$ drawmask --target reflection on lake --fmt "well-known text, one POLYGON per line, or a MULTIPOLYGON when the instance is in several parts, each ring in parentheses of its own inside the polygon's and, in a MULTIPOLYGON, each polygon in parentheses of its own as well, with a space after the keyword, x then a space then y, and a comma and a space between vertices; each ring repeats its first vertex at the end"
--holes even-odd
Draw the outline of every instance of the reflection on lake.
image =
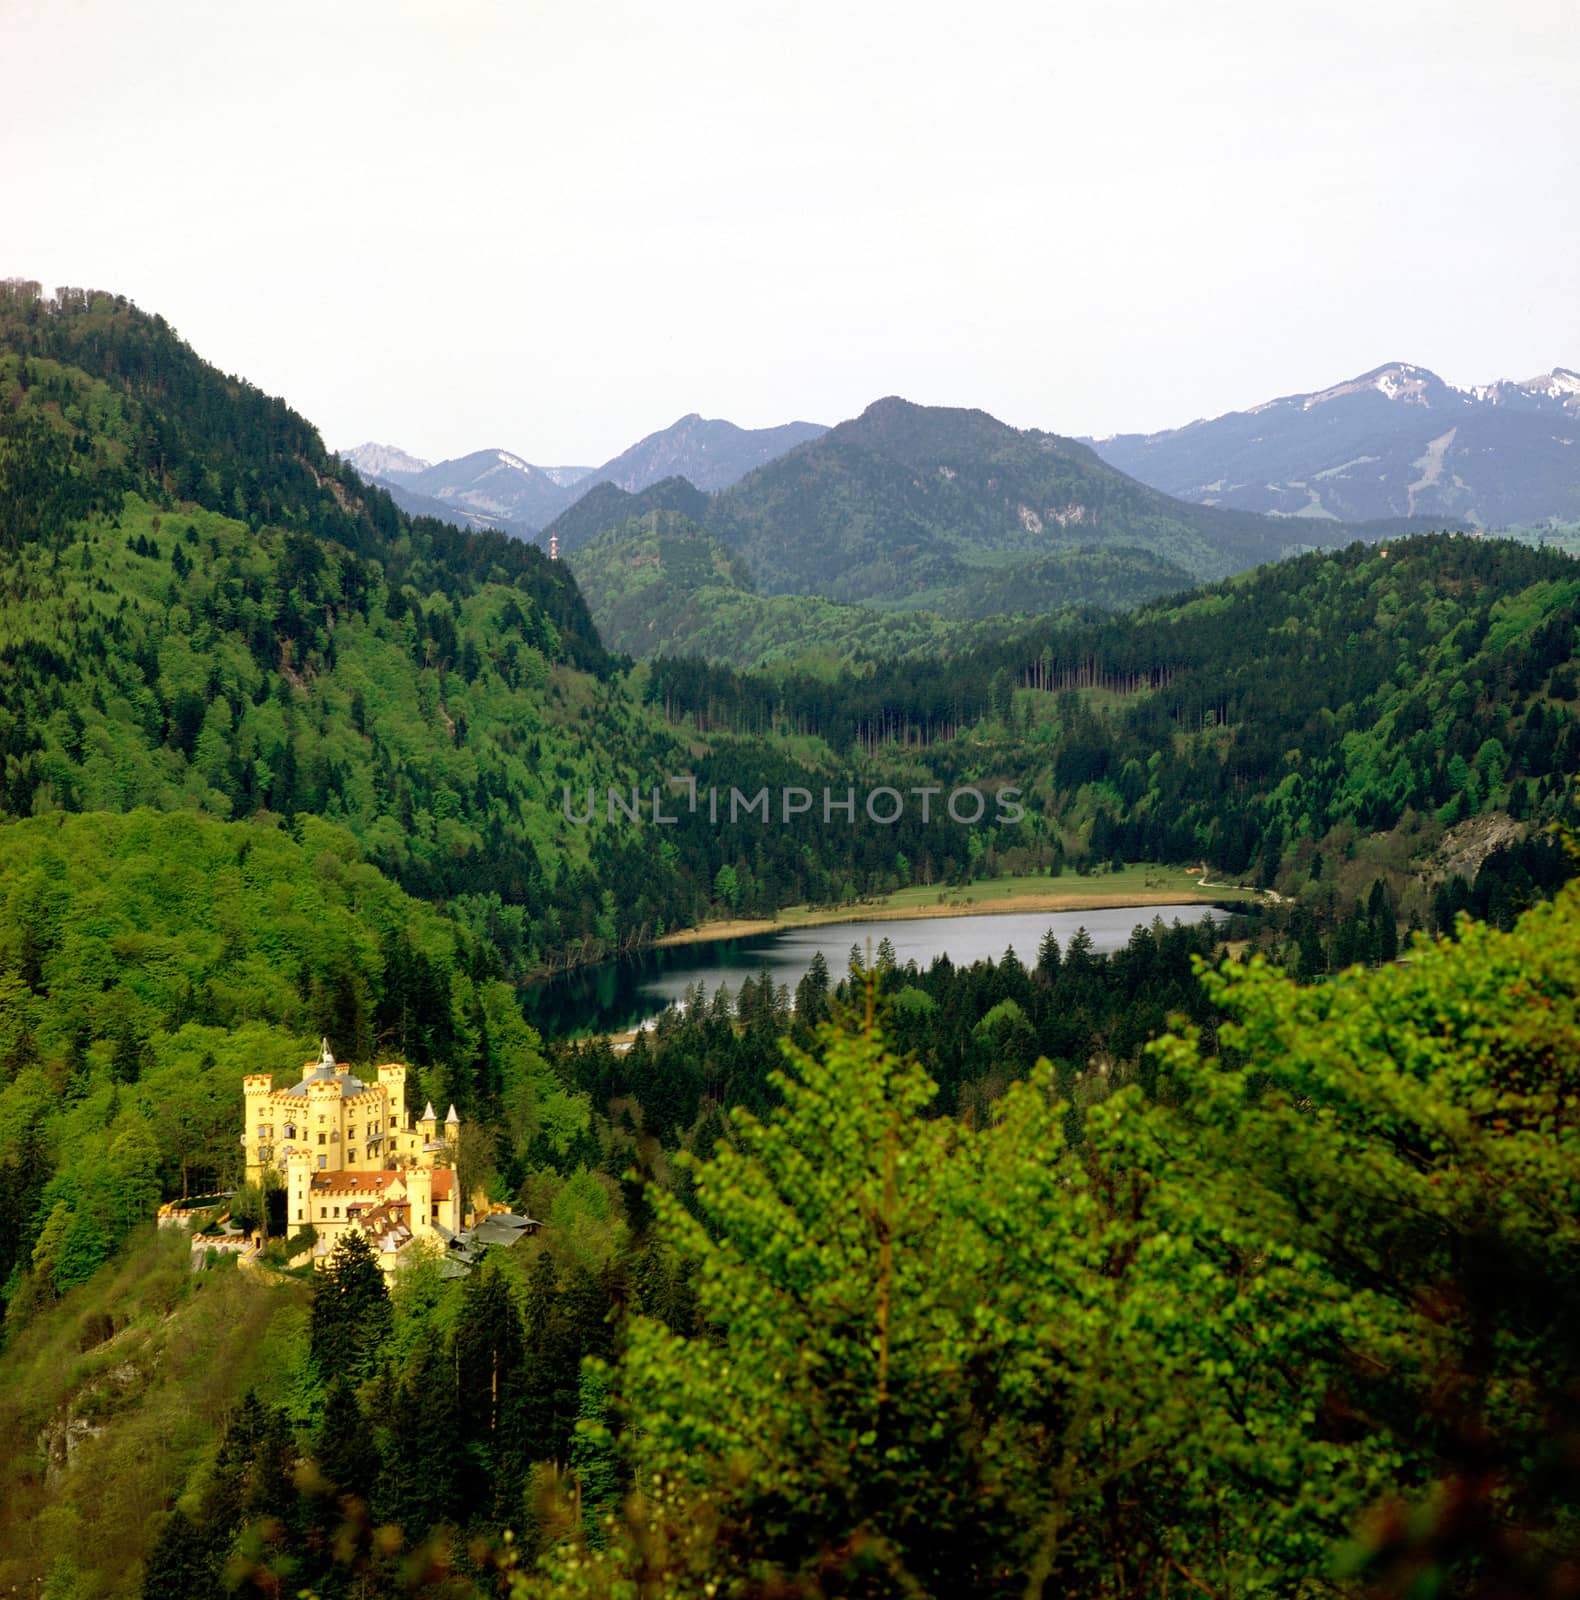
POLYGON ((887 937, 901 966, 913 960, 923 969, 944 952, 958 966, 1000 956, 1011 947, 1026 966, 1034 965, 1042 938, 1051 929, 1062 947, 1084 926, 1097 953, 1113 951, 1127 943, 1134 928, 1160 917, 1167 923, 1196 924, 1215 911, 1209 904, 1187 904, 1093 909, 1069 912, 1005 912, 968 916, 850 922, 781 930, 745 938, 656 949, 577 971, 524 991, 527 1016, 546 1036, 619 1031, 650 1020, 701 980, 711 994, 723 982, 734 990, 743 978, 768 969, 775 984, 795 988, 820 949, 835 982, 844 976, 853 943, 864 951, 887 937))

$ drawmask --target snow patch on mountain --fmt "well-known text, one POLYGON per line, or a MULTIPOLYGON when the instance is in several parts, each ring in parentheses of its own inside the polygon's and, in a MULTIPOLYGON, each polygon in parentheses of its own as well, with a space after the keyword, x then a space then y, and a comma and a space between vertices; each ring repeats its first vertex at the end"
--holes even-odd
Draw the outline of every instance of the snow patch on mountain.
POLYGON ((1426 367, 1392 361, 1313 393, 1288 395, 1204 422, 1153 434, 1123 434, 1092 442, 1102 459, 1165 492, 1245 511, 1288 516, 1329 514, 1351 521, 1409 516, 1502 527, 1580 515, 1580 487, 1574 476, 1575 448, 1566 444, 1580 425, 1580 371, 1560 366, 1521 381, 1507 379, 1473 386, 1449 385, 1426 367))
POLYGON ((340 453, 341 459, 346 461, 365 478, 398 479, 415 476, 429 469, 432 464, 401 449, 370 441, 340 453))

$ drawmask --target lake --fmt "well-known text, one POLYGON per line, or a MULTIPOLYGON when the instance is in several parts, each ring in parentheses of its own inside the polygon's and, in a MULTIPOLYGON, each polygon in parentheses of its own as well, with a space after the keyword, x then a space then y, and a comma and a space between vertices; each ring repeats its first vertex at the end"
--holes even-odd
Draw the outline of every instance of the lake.
POLYGON ((1034 965, 1042 939, 1050 928, 1064 949, 1080 927, 1086 929, 1097 952, 1110 952, 1126 945, 1134 929, 1160 916, 1167 923, 1196 924, 1216 911, 1212 905, 1195 903, 1058 912, 1005 912, 966 916, 844 922, 779 930, 749 937, 654 949, 572 972, 524 991, 526 1015, 544 1035, 556 1037, 585 1032, 617 1032, 650 1021, 701 980, 711 994, 723 982, 735 990, 744 976, 756 976, 766 967, 775 982, 793 991, 820 950, 836 983, 845 975, 852 944, 865 951, 887 937, 901 966, 913 960, 923 969, 945 952, 957 966, 1000 957, 1011 947, 1026 966, 1034 965))

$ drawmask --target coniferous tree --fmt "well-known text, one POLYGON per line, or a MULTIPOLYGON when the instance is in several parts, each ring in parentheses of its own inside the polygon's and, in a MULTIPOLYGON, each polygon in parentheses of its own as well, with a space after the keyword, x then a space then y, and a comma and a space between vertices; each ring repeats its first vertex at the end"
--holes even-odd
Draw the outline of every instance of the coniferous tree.
POLYGON ((400 1525, 409 1545, 419 1542, 438 1526, 458 1524, 462 1519, 462 1466, 454 1363, 437 1330, 430 1329, 418 1344, 403 1380, 395 1387, 387 1415, 387 1443, 382 1453, 382 1469, 374 1495, 378 1521, 400 1525))
POLYGON ((618 1505, 622 1477, 617 1448, 608 1424, 610 1389, 608 1368, 598 1361, 585 1364, 580 1377, 578 1414, 569 1449, 569 1464, 580 1494, 584 1534, 590 1545, 597 1549, 605 1543, 605 1523, 618 1505))
POLYGON ((214 1570, 207 1541, 184 1511, 177 1507, 166 1517, 145 1567, 141 1592, 144 1600, 207 1600, 217 1592, 214 1570))
POLYGON ((366 1501, 370 1500, 379 1475, 380 1457, 373 1431, 347 1377, 339 1373, 329 1385, 316 1442, 316 1457, 323 1474, 339 1493, 366 1501))
POLYGON ((357 1228, 346 1230, 337 1243, 327 1268, 315 1278, 310 1321, 310 1357, 326 1382, 340 1375, 354 1381, 369 1370, 393 1323, 388 1289, 370 1243, 357 1228))
POLYGON ((527 1365, 521 1315, 504 1271, 487 1259, 465 1284, 455 1336, 459 1440, 465 1454, 467 1471, 466 1500, 476 1506, 492 1505, 495 1515, 506 1518, 519 1502, 528 1464, 526 1397, 531 1378, 527 1365))
POLYGON ((1037 973, 1050 982, 1058 978, 1062 962, 1059 943, 1051 926, 1040 941, 1037 964, 1037 973))

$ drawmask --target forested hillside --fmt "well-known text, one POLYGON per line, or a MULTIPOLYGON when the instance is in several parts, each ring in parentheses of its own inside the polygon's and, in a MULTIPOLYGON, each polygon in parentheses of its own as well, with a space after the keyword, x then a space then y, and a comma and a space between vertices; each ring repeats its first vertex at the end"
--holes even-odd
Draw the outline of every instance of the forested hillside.
POLYGON ((950 617, 916 607, 857 606, 814 595, 757 595, 755 581, 743 558, 679 513, 653 511, 604 532, 569 557, 602 637, 610 647, 634 657, 695 656, 735 666, 860 663, 923 653, 944 655, 1017 630, 1029 613, 1051 627, 1088 610, 1121 610, 1150 598, 1191 587, 1189 575, 1140 551, 1081 548, 982 570, 963 587, 944 597, 950 617))
POLYGON ((822 664, 826 670, 842 664, 955 648, 982 633, 928 612, 899 613, 838 603, 814 596, 759 596, 744 560, 679 513, 656 511, 604 533, 569 558, 601 637, 614 649, 641 660, 658 655, 695 656, 743 667, 785 662, 822 664))
POLYGON ((1003 763, 1087 860, 1205 860, 1231 877, 1251 874, 1286 891, 1350 858, 1368 835, 1392 835, 1391 868, 1428 854, 1443 830, 1488 811, 1525 821, 1572 815, 1571 779, 1580 761, 1576 644, 1580 613, 1580 567, 1572 558, 1515 543, 1439 536, 1301 557, 1123 617, 1063 628, 1035 628, 949 660, 882 663, 860 679, 833 684, 811 675, 742 674, 685 661, 655 662, 645 692, 671 715, 714 727, 781 727, 843 747, 949 740, 984 716, 997 734, 1003 763))
POLYGON ((608 788, 649 796, 670 774, 694 772, 700 784, 822 783, 850 776, 819 747, 698 742, 645 713, 599 641, 569 568, 518 542, 407 517, 325 454, 314 430, 282 404, 207 368, 161 321, 109 297, 72 293, 49 303, 13 285, 0 306, 0 545, 5 601, 0 613, 0 812, 187 807, 225 818, 310 811, 344 822, 386 874, 489 936, 513 973, 593 957, 706 915, 724 865, 751 887, 732 909, 760 909, 904 878, 900 862, 927 860, 940 875, 968 869, 965 830, 829 835, 815 860, 792 831, 758 835, 748 823, 718 829, 688 814, 669 839, 607 811, 608 788), (589 791, 597 802, 586 826, 567 820, 568 794, 582 816, 589 791))
POLYGON ((234 1181, 241 1077, 250 1070, 290 1071, 330 1036, 347 1060, 402 1059, 420 1072, 414 1098, 454 1101, 488 1126, 520 1135, 523 1155, 540 1135, 563 1151, 581 1119, 546 1071, 493 949, 384 880, 344 830, 304 812, 288 831, 275 818, 230 824, 187 814, 139 811, 124 815, 48 816, 7 826, 0 856, 0 1278, 9 1294, 49 1298, 86 1279, 163 1197, 210 1192, 234 1181), (35 1250, 59 1212, 59 1227, 46 1256, 35 1250))
POLYGON ((599 482, 544 530, 542 542, 546 548, 551 536, 557 539, 562 554, 572 553, 606 533, 656 514, 671 514, 701 525, 706 519, 711 497, 682 477, 669 477, 638 491, 628 491, 608 482, 599 482))
MULTIPOLYGON (((1443 535, 1311 553, 1112 616, 1087 609, 984 628, 754 590, 753 548, 814 560, 825 535, 863 584, 889 562, 912 601, 943 573, 1022 596, 1101 572, 1118 592, 1177 570, 1117 537, 968 560, 993 495, 1069 493, 1085 455, 980 417, 889 406, 780 460, 733 543, 685 518, 688 484, 579 553, 598 614, 643 663, 607 651, 567 561, 405 515, 330 459, 301 417, 199 361, 162 322, 110 297, 10 286, 0 311, 0 1582, 63 1600, 727 1593, 783 1596, 1565 1594, 1574 1548, 1574 1092, 1580 907, 1568 845, 1580 755, 1580 565, 1560 552, 1443 535), (786 992, 765 975, 691 1002, 629 1048, 537 1037, 512 982, 703 919, 1017 871, 1094 876, 1130 861, 1189 863, 1269 889, 1224 923, 1144 927, 1108 958, 1083 936, 966 968, 899 966, 885 947, 786 992), (159 1200, 238 1185, 241 1075, 295 1070, 323 1036, 352 1064, 405 1059, 418 1096, 460 1107, 459 1182, 544 1224, 461 1279, 427 1255, 387 1286, 366 1253, 342 1249, 325 1275, 292 1274, 283 1242, 192 1274, 185 1242, 149 1226, 159 1200), (939 795, 1009 785, 1027 814, 952 822, 939 795), (879 480, 920 518, 898 544, 864 497, 879 480), (907 802, 884 824, 861 801, 881 786, 907 802), (683 638, 759 670, 662 652, 683 638)), ((1196 561, 1199 526, 1153 504, 1161 547, 1196 561)), ((279 1233, 268 1195, 242 1191, 232 1216, 279 1233)))
MULTIPOLYGON (((46 305, 12 291, 6 333, 16 347, 74 354, 108 377, 40 355, 7 355, 3 477, 8 604, 0 621, 5 811, 190 807, 223 817, 310 811, 344 822, 380 869, 490 938, 512 972, 594 955, 705 915, 730 867, 729 910, 757 910, 1020 864, 1195 859, 1287 889, 1360 835, 1401 832, 1392 867, 1426 855, 1444 829, 1487 811, 1527 824, 1559 816, 1574 756, 1575 565, 1565 557, 1503 543, 1426 538, 1297 559, 1116 620, 1044 622, 949 657, 875 660, 844 676, 788 670, 753 676, 662 657, 627 681, 602 647, 569 570, 520 545, 403 518, 381 495, 346 486, 309 427, 284 407, 208 370, 156 320, 101 296, 46 305), (1019 784, 1034 802, 1021 828, 823 829, 722 825, 685 813, 671 831, 626 824, 602 799, 685 774, 751 796, 764 786, 1019 784)), ((682 540, 664 580, 741 595, 739 566, 682 540)), ((752 620, 755 643, 777 649, 772 623, 752 620)), ((865 651, 859 628, 839 640, 841 656, 865 651)), ((721 637, 741 636, 721 603, 721 637)))
POLYGON ((1049 612, 1087 603, 1118 609, 1300 549, 1339 542, 1333 530, 1175 501, 1106 466, 1083 443, 1009 427, 979 411, 919 406, 891 397, 749 474, 738 483, 709 497, 683 479, 670 479, 633 494, 600 483, 547 528, 567 553, 654 511, 680 512, 742 556, 763 594, 817 596, 884 607, 935 609, 950 619, 1049 612))
POLYGON ((329 455, 313 426, 283 403, 199 360, 162 318, 102 292, 64 288, 46 300, 35 283, 0 281, 0 357, 6 361, 0 445, 0 539, 8 551, 45 533, 57 544, 75 519, 89 510, 115 508, 121 492, 148 490, 249 524, 308 532, 379 563, 387 582, 451 591, 494 579, 522 588, 563 635, 567 659, 592 672, 608 668, 574 584, 533 548, 500 536, 470 536, 442 522, 404 519, 384 492, 367 488, 352 470, 329 455))
MULTIPOLYGON (((1559 1594, 1574 1536, 1572 1207, 1575 1155, 1563 1109, 1575 1092, 1580 904, 1573 888, 1507 933, 1462 924, 1459 941, 1416 945, 1410 962, 1303 988, 1257 960, 1216 966, 1188 1007, 1205 1024, 1111 1054, 1025 1064, 1016 1053, 1032 1018, 1087 1017, 1116 1043, 1129 998, 1174 1005, 1198 932, 1139 936, 1121 957, 1046 946, 1036 966, 859 972, 836 994, 810 980, 796 1003, 749 985, 738 1024, 698 1012, 601 1085, 602 1172, 529 1174, 520 1194, 556 1219, 542 1240, 449 1285, 421 1267, 388 1291, 349 1251, 311 1291, 240 1282, 233 1267, 190 1278, 146 1235, 127 1264, 37 1310, 0 1359, 6 1438, 79 1424, 76 1454, 57 1467, 50 1510, 14 1527, 0 1576, 46 1570, 61 1594, 313 1593, 554 1596, 634 1591, 1135 1596, 1194 1578, 1220 1595, 1559 1594), (946 1011, 990 1074, 952 1097, 895 1043, 936 1034, 946 1011), (661 1068, 690 1058, 709 1065, 694 1129, 679 1128, 690 1091, 661 1068), (135 1498, 104 1493, 104 1468, 154 1509, 139 1544, 135 1498), (168 1478, 169 1503, 127 1447, 136 1439, 168 1478), (83 1347, 68 1376, 44 1355, 67 1337, 83 1347), (775 1073, 773 1037, 788 1027, 799 1042, 775 1073), (738 1105, 720 1142, 719 1103, 738 1105)), ((7 1508, 44 1505, 13 1454, 7 1508)), ((603 1057, 585 1050, 572 1063, 591 1087, 603 1057)))
POLYGON ((1294 546, 1336 543, 1330 532, 1173 500, 1105 465, 1085 446, 1058 436, 1010 428, 982 412, 920 406, 892 397, 762 468, 716 498, 708 517, 708 529, 743 554, 765 592, 819 593, 843 600, 933 604, 980 576, 978 569, 1086 546, 1141 551, 1200 580, 1280 557, 1294 546))

